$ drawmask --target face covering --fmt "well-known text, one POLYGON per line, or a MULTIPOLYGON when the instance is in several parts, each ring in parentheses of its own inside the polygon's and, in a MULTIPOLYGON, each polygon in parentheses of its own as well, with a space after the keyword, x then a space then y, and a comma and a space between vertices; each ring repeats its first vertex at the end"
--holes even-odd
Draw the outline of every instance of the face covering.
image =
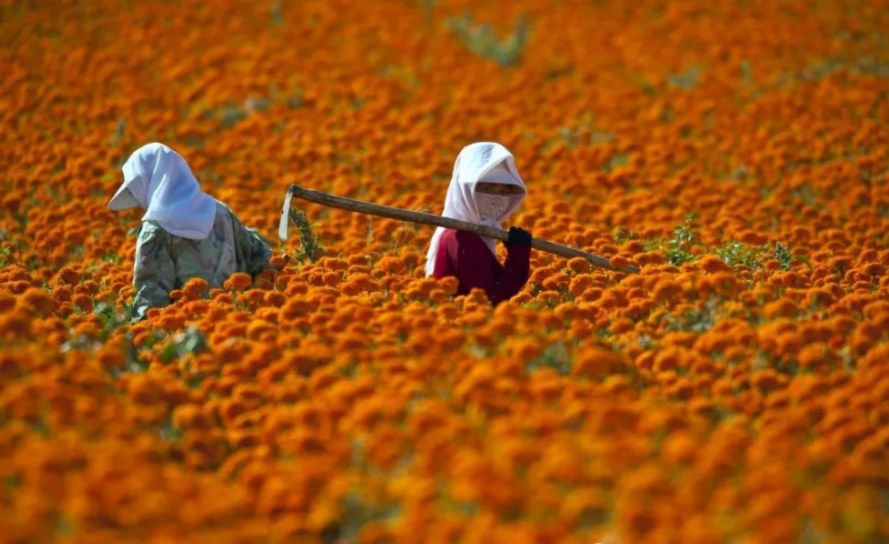
POLYGON ((509 196, 489 194, 485 193, 476 193, 476 200, 481 220, 485 223, 497 223, 504 214, 509 210, 511 202, 509 196))

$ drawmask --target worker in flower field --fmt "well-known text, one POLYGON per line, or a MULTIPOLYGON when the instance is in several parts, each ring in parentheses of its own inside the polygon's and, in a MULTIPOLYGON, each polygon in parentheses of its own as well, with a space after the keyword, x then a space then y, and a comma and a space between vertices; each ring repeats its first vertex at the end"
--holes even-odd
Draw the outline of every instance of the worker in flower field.
POLYGON ((220 287, 233 272, 245 272, 255 275, 268 267, 271 250, 263 240, 244 226, 227 206, 200 190, 198 182, 183 157, 167 146, 159 143, 150 143, 136 150, 123 165, 123 183, 107 205, 114 211, 137 207, 145 210, 137 243, 134 267, 134 284, 136 291, 133 308, 135 320, 144 319, 148 308, 166 306, 170 301, 170 292, 194 277, 204 278, 211 287, 220 287))
MULTIPOLYGON (((459 231, 439 227, 434 234, 427 254, 426 275, 438 278, 454 275, 459 281, 458 294, 466 294, 473 288, 483 288, 492 304, 496 305, 518 293, 528 280, 531 234, 523 229, 511 226, 506 244, 507 256, 503 265, 499 262, 493 240, 468 231, 459 231)), ((444 206, 443 216, 499 228, 501 223, 520 205, 525 195, 525 185, 516 168, 513 155, 501 144, 490 142, 479 142, 466 146, 457 157, 444 206)))

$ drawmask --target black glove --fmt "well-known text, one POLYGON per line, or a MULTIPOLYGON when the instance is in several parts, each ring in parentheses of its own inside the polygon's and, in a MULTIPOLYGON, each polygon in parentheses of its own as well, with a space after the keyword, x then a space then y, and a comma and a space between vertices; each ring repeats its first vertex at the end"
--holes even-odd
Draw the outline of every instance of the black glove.
POLYGON ((522 245, 530 245, 532 240, 532 235, 526 230, 516 227, 510 227, 508 234, 508 238, 506 241, 507 245, 519 244, 522 245))

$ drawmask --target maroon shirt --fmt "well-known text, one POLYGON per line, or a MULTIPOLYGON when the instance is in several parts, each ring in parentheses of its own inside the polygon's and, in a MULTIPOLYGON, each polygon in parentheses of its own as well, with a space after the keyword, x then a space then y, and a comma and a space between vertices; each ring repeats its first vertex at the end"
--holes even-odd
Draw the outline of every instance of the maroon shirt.
POLYGON ((485 291, 491 303, 495 305, 512 297, 520 291, 529 278, 530 245, 522 244, 507 244, 507 257, 504 265, 501 265, 480 236, 472 232, 447 229, 442 234, 434 266, 433 277, 438 278, 454 275, 459 281, 458 295, 467 294, 472 288, 479 287, 485 291))

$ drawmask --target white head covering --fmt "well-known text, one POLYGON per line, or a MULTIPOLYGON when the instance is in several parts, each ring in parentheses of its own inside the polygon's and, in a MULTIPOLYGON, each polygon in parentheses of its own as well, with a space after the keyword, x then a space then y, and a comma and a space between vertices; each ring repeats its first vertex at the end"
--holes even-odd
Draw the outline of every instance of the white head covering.
POLYGON ((131 155, 122 167, 124 182, 108 204, 108 208, 115 211, 138 206, 146 210, 142 220, 153 220, 158 222, 164 230, 174 235, 195 240, 206 239, 214 225, 216 210, 216 200, 200 190, 198 183, 184 159, 176 152, 164 144, 150 143, 141 147, 131 155))
MULTIPOLYGON (((463 148, 456 159, 452 176, 445 201, 442 216, 497 227, 520 205, 525 195, 525 185, 515 165, 514 156, 501 144, 493 142, 477 142, 463 148), (509 207, 494 221, 482 221, 476 199, 476 186, 479 181, 519 186, 523 192, 509 196, 509 207)), ((433 235, 427 255, 426 276, 432 275, 441 237, 445 229, 439 226, 433 235)), ((492 252, 496 254, 494 239, 483 238, 492 252)))

